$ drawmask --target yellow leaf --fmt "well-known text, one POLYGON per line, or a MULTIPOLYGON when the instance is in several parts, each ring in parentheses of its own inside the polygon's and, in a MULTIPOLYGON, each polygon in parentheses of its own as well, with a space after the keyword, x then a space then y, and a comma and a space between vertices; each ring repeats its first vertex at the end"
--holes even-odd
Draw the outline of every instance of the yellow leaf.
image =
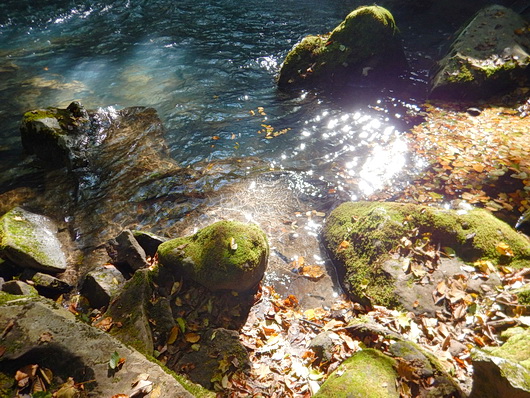
POLYGON ((173 344, 176 340, 178 336, 180 328, 179 327, 175 325, 176 326, 173 326, 170 332, 167 342, 167 344, 173 344))
POLYGON ((474 165, 472 166, 475 171, 479 173, 483 172, 483 171, 485 167, 483 164, 475 163, 476 164, 472 164, 474 165))
POLYGON ((348 249, 350 247, 350 243, 348 241, 344 240, 339 245, 337 251, 338 252, 348 249))
POLYGON ((509 245, 503 242, 501 242, 497 244, 496 249, 498 253, 505 256, 512 257, 514 256, 513 252, 509 245))

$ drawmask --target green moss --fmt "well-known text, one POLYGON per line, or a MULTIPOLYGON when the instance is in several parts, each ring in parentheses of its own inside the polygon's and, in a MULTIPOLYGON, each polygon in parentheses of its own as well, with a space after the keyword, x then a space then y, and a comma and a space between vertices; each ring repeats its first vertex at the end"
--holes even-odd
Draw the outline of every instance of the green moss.
POLYGON ((280 86, 323 78, 328 79, 336 75, 339 80, 353 70, 358 69, 355 74, 361 74, 361 69, 368 64, 372 67, 389 67, 391 63, 396 70, 407 65, 398 38, 398 30, 392 15, 388 10, 378 6, 364 6, 352 11, 331 33, 317 36, 308 36, 295 46, 287 56, 282 65, 278 81, 280 86))
POLYGON ((483 350, 495 356, 501 357, 518 363, 530 371, 530 331, 526 330, 523 330, 518 333, 514 333, 502 346, 496 347, 485 347, 483 350))
POLYGON ((25 301, 20 299, 27 299, 35 296, 15 295, 14 295, 1 291, 0 292, 0 306, 4 305, 11 302, 15 300, 21 300, 21 302, 25 302, 25 301))
POLYGON ((169 268, 173 267, 186 277, 202 284, 212 290, 228 289, 242 291, 251 289, 261 278, 265 269, 269 251, 266 235, 258 226, 232 221, 220 221, 201 230, 194 235, 175 239, 162 243, 158 249, 158 256, 160 264, 169 268))
POLYGON ((523 290, 522 288, 521 290, 516 292, 519 304, 530 306, 530 286, 528 286, 523 290))
POLYGON ((150 355, 144 355, 148 360, 156 364, 176 380, 189 392, 196 398, 213 398, 217 395, 215 393, 208 390, 197 384, 193 383, 184 377, 167 368, 167 367, 155 358, 150 355))
POLYGON ((0 372, 0 397, 9 397, 14 396, 15 391, 14 390, 14 386, 16 385, 16 381, 14 377, 6 374, 2 372, 0 372))
POLYGON ((476 79, 475 78, 475 77, 469 68, 465 63, 461 63, 459 68, 457 72, 450 74, 448 78, 448 81, 452 83, 457 83, 470 82, 476 79))
POLYGON ((497 219, 485 210, 477 209, 461 214, 454 211, 418 205, 398 203, 357 202, 343 204, 333 211, 327 219, 323 232, 324 241, 333 258, 344 271, 344 282, 352 294, 358 298, 368 297, 378 304, 390 306, 396 306, 393 290, 393 282, 379 267, 398 246, 401 238, 409 236, 412 230, 418 230, 420 236, 425 233, 432 233, 432 241, 436 245, 451 247, 459 257, 466 261, 485 259, 501 264, 509 264, 515 267, 526 266, 530 260, 530 244, 508 225, 497 219), (502 256, 497 250, 498 243, 507 243, 514 253, 513 257, 502 256), (348 246, 340 245, 344 241, 348 242, 348 246))
POLYGON ((332 373, 314 397, 330 397, 341 398, 352 397, 375 398, 381 398, 400 397, 396 389, 396 380, 398 376, 395 370, 395 361, 391 358, 374 349, 366 349, 354 354, 353 356, 342 363, 337 370, 332 373))

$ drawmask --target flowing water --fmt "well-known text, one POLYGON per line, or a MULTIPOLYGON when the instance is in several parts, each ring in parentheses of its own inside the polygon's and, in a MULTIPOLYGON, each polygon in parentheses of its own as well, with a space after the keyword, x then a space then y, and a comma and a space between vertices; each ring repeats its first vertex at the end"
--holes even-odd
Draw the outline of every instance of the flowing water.
MULTIPOLYGON (((130 0, 86 1, 19 0, 1 2, 0 10, 0 173, 6 174, 24 159, 18 129, 21 116, 26 110, 51 106, 64 107, 76 99, 89 109, 101 108, 108 111, 136 105, 154 107, 165 125, 165 137, 172 157, 179 165, 192 167, 200 162, 223 164, 228 175, 238 166, 234 159, 257 158, 282 176, 235 181, 232 198, 229 191, 204 203, 202 214, 224 212, 225 216, 239 204, 249 218, 264 225, 264 216, 276 218, 276 224, 292 225, 301 214, 305 221, 296 227, 312 236, 316 247, 320 213, 310 209, 326 208, 331 195, 339 195, 342 200, 365 198, 388 185, 404 183, 405 170, 422 166, 409 158, 403 133, 418 110, 414 97, 421 101, 426 89, 426 58, 408 53, 413 68, 392 87, 350 87, 332 95, 310 90, 285 93, 277 89, 275 79, 281 62, 291 47, 305 35, 329 31, 358 5, 360 1, 272 0, 130 0), (311 197, 306 204, 296 208, 297 199, 311 197), (285 205, 288 196, 296 198, 285 205), (266 138, 267 130, 275 137, 266 138)), ((317 254, 307 252, 314 262, 326 262, 317 254)), ((291 260, 297 256, 294 252, 288 255, 280 253, 278 258, 291 260)), ((286 230, 286 247, 296 233, 286 230)), ((164 219, 162 210, 158 219, 161 225, 173 225, 164 219)))

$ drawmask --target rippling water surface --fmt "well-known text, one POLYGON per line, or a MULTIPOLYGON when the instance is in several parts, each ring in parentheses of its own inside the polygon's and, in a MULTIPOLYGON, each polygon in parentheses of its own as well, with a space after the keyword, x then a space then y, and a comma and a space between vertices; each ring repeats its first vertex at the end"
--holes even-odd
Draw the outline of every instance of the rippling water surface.
MULTIPOLYGON (((172 157, 182 165, 191 165, 197 161, 256 156, 270 163, 271 168, 293 170, 306 178, 325 181, 333 189, 343 190, 353 199, 371 194, 400 173, 407 161, 406 145, 401 135, 405 114, 414 108, 408 97, 415 84, 411 76, 404 78, 402 87, 379 89, 363 87, 352 88, 332 97, 313 91, 290 93, 281 92, 276 88, 275 79, 281 61, 296 42, 309 33, 321 33, 331 29, 358 5, 359 1, 271 1, 196 0, 38 1, 21 0, 0 3, 0 134, 0 171, 21 160, 18 124, 23 112, 39 107, 68 105, 72 100, 79 100, 88 108, 142 105, 155 107, 164 123, 172 157), (284 133, 271 139, 265 138, 267 131, 284 133)), ((421 77, 416 79, 421 91, 421 77)))

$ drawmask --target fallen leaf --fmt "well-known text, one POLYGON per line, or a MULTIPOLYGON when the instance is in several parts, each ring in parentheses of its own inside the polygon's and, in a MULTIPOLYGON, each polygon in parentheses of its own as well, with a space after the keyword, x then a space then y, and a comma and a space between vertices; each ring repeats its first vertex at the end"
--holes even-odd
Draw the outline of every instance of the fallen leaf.
POLYGON ((119 355, 116 351, 112 353, 109 361, 109 365, 110 369, 116 369, 118 366, 120 360, 120 356, 119 355))
POLYGON ((201 338, 201 336, 200 335, 196 333, 190 332, 185 335, 185 340, 189 343, 197 343, 201 338))
POLYGON ((317 280, 321 278, 325 275, 325 272, 323 268, 317 265, 310 265, 308 266, 304 266, 299 269, 299 273, 304 276, 309 278, 310 279, 317 280))
POLYGON ((512 257, 515 255, 509 245, 503 242, 501 242, 497 244, 496 249, 498 253, 505 256, 512 257))
POLYGON ((348 241, 344 240, 338 245, 337 252, 340 252, 349 248, 350 247, 350 243, 348 241))
POLYGON ((173 344, 176 340, 178 336, 180 328, 179 327, 175 325, 176 326, 173 326, 170 332, 167 340, 167 344, 173 344))

